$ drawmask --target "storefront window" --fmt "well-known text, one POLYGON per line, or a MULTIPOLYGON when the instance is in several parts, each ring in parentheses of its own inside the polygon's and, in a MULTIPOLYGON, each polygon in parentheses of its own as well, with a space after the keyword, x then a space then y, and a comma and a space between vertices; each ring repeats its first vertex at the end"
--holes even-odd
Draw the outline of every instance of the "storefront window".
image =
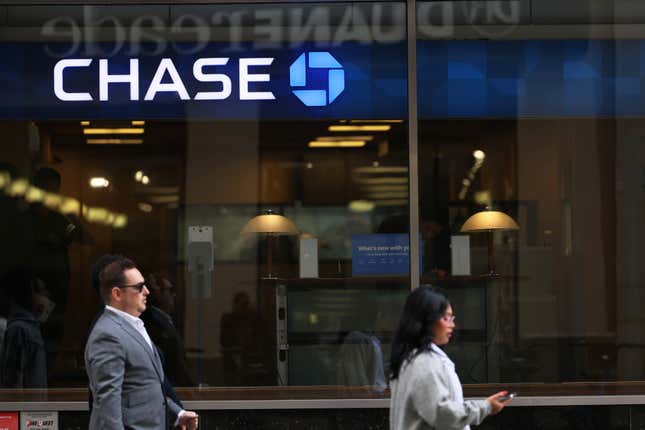
MULTIPOLYGON (((565 34, 563 29, 545 35, 521 25, 529 20, 520 2, 489 2, 469 5, 419 3, 417 44, 420 189, 419 208, 423 247, 423 281, 445 288, 461 320, 461 334, 450 347, 464 383, 586 382, 643 380, 641 349, 642 318, 638 314, 642 270, 637 262, 642 229, 636 221, 641 213, 639 182, 642 161, 637 143, 642 133, 642 97, 639 85, 642 40, 621 40, 608 33, 605 38, 589 39, 588 28, 580 26, 565 34), (502 212, 517 222, 519 229, 463 231, 467 219, 480 211, 489 209, 502 212), (438 8, 456 24, 441 27, 429 10, 438 8)), ((598 394, 591 384, 586 394, 598 394)))
POLYGON ((0 45, 3 57, 14 59, 2 65, 1 149, 2 227, 5 246, 2 259, 3 319, 6 325, 2 367, 3 387, 86 387, 83 365, 84 342, 101 302, 90 281, 92 264, 103 254, 123 254, 135 260, 151 292, 145 319, 150 335, 164 353, 166 374, 177 387, 325 385, 385 387, 384 368, 391 336, 409 285, 409 225, 405 18, 403 3, 223 5, 10 7, 11 26, 0 45), (18 349, 12 329, 19 318, 30 319, 38 357, 25 363, 12 363, 11 348, 18 349), (285 216, 286 229, 250 228, 248 223, 265 214, 285 216))

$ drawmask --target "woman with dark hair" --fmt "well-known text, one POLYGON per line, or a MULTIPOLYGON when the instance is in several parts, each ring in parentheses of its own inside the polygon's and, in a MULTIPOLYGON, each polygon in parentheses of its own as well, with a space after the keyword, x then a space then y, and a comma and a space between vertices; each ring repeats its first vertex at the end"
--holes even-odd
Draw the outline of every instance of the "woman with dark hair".
POLYGON ((453 309, 445 296, 428 287, 419 287, 410 294, 406 301, 398 328, 393 341, 390 368, 391 400, 390 405, 390 430, 436 429, 441 430, 470 430, 470 424, 480 424, 486 416, 499 413, 511 400, 501 401, 501 397, 507 395, 506 391, 500 392, 484 400, 464 401, 462 388, 453 363, 439 346, 447 344, 455 327, 453 309))

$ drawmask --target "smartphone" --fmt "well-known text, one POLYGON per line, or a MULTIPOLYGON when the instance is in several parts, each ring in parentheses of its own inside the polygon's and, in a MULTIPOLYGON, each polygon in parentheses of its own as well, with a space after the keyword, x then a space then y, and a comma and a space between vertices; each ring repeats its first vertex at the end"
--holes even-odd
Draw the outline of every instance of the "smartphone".
POLYGON ((499 397, 497 401, 504 402, 513 398, 518 394, 514 392, 509 392, 507 395, 499 397))

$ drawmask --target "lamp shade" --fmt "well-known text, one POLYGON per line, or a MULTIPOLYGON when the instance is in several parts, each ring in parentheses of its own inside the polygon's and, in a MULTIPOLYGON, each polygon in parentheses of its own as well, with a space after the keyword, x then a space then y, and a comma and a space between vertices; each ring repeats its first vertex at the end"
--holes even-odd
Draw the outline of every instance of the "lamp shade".
POLYGON ((295 235, 299 234, 299 231, 293 222, 284 216, 272 213, 259 215, 249 220, 242 230, 241 234, 260 233, 279 235, 295 235))
POLYGON ((519 228, 518 224, 509 216, 502 212, 498 211, 485 210, 477 213, 468 218, 461 228, 461 232, 473 232, 499 230, 518 230, 519 228))

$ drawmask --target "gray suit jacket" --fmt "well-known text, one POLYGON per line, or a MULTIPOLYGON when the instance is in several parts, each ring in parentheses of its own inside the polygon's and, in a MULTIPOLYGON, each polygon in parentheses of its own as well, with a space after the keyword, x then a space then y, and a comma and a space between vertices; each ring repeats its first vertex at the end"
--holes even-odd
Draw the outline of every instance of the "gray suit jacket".
POLYGON ((94 405, 90 419, 90 430, 165 430, 170 423, 166 421, 174 421, 181 409, 178 405, 164 395, 162 385, 164 374, 156 348, 151 348, 144 339, 128 321, 111 311, 105 311, 96 323, 89 337, 85 351, 85 363, 90 383, 90 389, 94 398, 94 405))

